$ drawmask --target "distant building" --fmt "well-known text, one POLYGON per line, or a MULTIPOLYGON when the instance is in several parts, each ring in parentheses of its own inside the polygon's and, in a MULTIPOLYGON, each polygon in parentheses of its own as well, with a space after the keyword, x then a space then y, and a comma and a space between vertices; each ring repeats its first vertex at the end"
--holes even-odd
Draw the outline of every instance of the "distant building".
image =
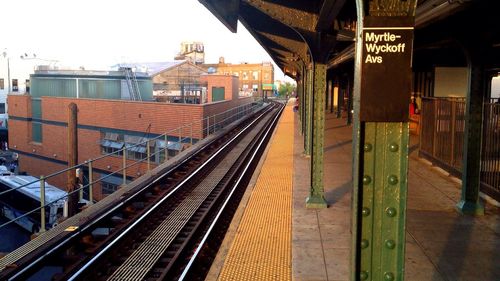
POLYGON ((206 98, 206 82, 201 82, 201 76, 207 74, 206 70, 196 65, 189 61, 183 60, 184 61, 164 62, 144 62, 121 64, 119 66, 123 67, 125 66, 134 69, 146 72, 148 76, 152 79, 153 85, 153 96, 156 101, 183 103, 194 103, 198 104, 203 102, 206 98))
MULTIPOLYGON (((11 123, 9 137, 10 149, 18 153, 19 171, 35 176, 48 175, 66 168, 68 163, 67 149, 68 105, 74 102, 78 108, 78 139, 79 163, 144 141, 158 136, 164 133, 192 123, 192 127, 186 126, 180 133, 184 139, 180 144, 178 130, 172 131, 167 140, 157 140, 149 144, 151 153, 156 153, 152 160, 153 165, 161 163, 168 157, 176 154, 190 143, 198 141, 207 133, 205 122, 194 122, 244 104, 250 104, 254 99, 247 97, 239 97, 238 80, 235 76, 217 75, 202 75, 200 78, 207 88, 206 103, 200 104, 185 104, 152 102, 152 82, 150 77, 145 74, 136 74, 143 101, 131 100, 122 92, 128 87, 123 85, 124 75, 112 70, 105 75, 101 72, 61 72, 37 71, 32 77, 33 83, 31 93, 27 95, 8 95, 8 101, 11 107, 10 118, 11 123), (167 156, 163 151, 168 143, 169 148, 167 156)), ((94 180, 120 169, 122 162, 121 155, 94 162, 94 180)), ((122 175, 118 173, 105 179, 102 183, 94 185, 94 198, 99 199, 116 190, 122 182, 122 175)), ((126 157, 129 164, 137 160, 146 158, 147 146, 143 145, 127 151, 126 157)), ((142 163, 127 171, 128 181, 140 175, 139 171, 144 171, 146 163, 142 163)), ((66 186, 66 176, 62 174, 49 182, 58 186, 66 186)))
POLYGON ((63 70, 39 67, 30 77, 31 83, 31 89, 30 93, 33 99, 39 98, 43 96, 52 96, 76 98, 107 99, 139 100, 146 101, 153 101, 152 92, 152 82, 150 77, 144 72, 137 72, 127 67, 123 67, 114 71, 71 70, 63 70))
POLYGON ((177 60, 187 60, 197 65, 206 63, 205 62, 205 57, 204 46, 202 42, 186 41, 185 42, 181 42, 181 46, 180 51, 175 57, 174 59, 177 60))
POLYGON ((274 68, 271 62, 265 62, 257 64, 246 63, 236 64, 226 63, 224 57, 221 57, 218 64, 205 64, 204 66, 208 71, 212 70, 218 74, 239 76, 240 91, 241 95, 254 96, 271 96, 276 89, 274 83, 274 68))
POLYGON ((40 61, 24 60, 17 56, 9 56, 5 51, 5 57, 3 52, 0 52, 0 141, 7 141, 8 115, 8 105, 6 101, 8 93, 23 94, 30 91, 30 84, 29 75, 33 70, 34 65, 40 61))

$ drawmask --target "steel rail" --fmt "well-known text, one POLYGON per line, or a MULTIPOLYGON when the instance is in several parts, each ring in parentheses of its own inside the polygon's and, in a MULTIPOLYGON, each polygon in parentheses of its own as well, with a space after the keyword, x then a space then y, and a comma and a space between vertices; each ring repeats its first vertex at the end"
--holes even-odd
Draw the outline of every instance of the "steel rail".
MULTIPOLYGON (((203 235, 199 233, 211 219, 226 196, 234 179, 256 142, 262 137, 263 133, 259 132, 249 132, 245 137, 239 141, 236 147, 232 148, 231 153, 225 156, 207 175, 203 180, 199 182, 173 210, 157 213, 151 216, 154 223, 145 223, 154 227, 150 233, 147 229, 143 235, 134 233, 121 241, 103 259, 99 259, 97 267, 92 267, 93 271, 82 272, 80 276, 74 277, 79 280, 113 280, 134 279, 139 280, 162 279, 172 269, 176 272, 179 262, 183 264, 181 256, 191 249, 191 241, 199 239, 203 235), (135 246, 128 250, 128 245, 135 246)), ((267 120, 251 130, 265 131, 268 121, 267 120), (264 124, 263 128, 258 127, 264 124)), ((151 228, 143 224, 140 229, 151 228)))
MULTIPOLYGON (((91 222, 80 227, 54 247, 45 252, 29 265, 23 268, 8 279, 9 280, 16 280, 16 279, 35 267, 46 258, 64 247, 69 243, 86 231, 90 229, 98 223, 130 202, 157 183, 166 176, 182 165, 186 163, 196 156, 196 153, 182 161, 162 174, 146 185, 115 205, 115 206, 104 213, 91 222)), ((157 203, 151 208, 157 208, 160 204, 166 200, 186 182, 193 177, 200 171, 246 130, 251 126, 269 110, 268 108, 265 112, 261 112, 252 122, 248 124, 237 134, 233 136, 231 140, 227 142, 221 147, 190 175, 180 183, 161 200, 162 201, 157 203)), ((199 151, 202 151, 218 140, 213 141, 208 143, 201 147, 199 151)), ((146 212, 149 214, 153 209, 150 209, 146 212)), ((134 227, 138 222, 137 221, 133 223, 134 227)), ((129 227, 126 232, 130 231, 131 227, 129 227)), ((118 236, 123 237, 123 233, 118 236)), ((91 260, 95 261, 96 257, 91 260)), ((105 249, 109 249, 108 245, 105 249)))
POLYGON ((268 112, 273 108, 269 108, 253 120, 227 142, 215 153, 204 163, 200 166, 192 173, 172 190, 164 197, 147 211, 134 221, 134 223, 130 225, 124 230, 116 237, 104 248, 89 261, 79 268, 79 270, 69 277, 68 280, 75 280, 85 271, 110 250, 114 246, 118 243, 136 227, 140 223, 145 219, 168 199, 179 189, 206 166, 210 162, 227 147, 233 143, 240 136, 244 133, 256 123, 268 112))
POLYGON ((272 125, 267 128, 265 133, 257 146, 254 150, 249 160, 247 161, 245 166, 243 170, 240 174, 237 180, 226 199, 220 208, 211 224, 210 225, 206 233, 201 240, 186 266, 180 276, 178 280, 180 281, 184 280, 191 269, 191 267, 198 256, 200 252, 203 247, 217 224, 219 219, 225 210, 225 209, 242 180, 245 177, 248 170, 267 137, 272 130, 274 130, 274 127, 284 108, 283 106, 273 120, 272 125))

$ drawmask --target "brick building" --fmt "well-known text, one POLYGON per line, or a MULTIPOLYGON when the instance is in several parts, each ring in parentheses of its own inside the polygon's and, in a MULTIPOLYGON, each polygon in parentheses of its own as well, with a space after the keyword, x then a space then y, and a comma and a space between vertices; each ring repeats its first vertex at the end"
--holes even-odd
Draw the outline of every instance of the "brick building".
POLYGON ((258 64, 243 63, 237 64, 226 63, 224 57, 221 57, 218 64, 205 64, 204 66, 207 70, 214 71, 218 74, 229 75, 233 75, 239 77, 239 89, 242 95, 250 95, 262 97, 265 96, 271 96, 275 90, 274 81, 274 68, 271 62, 265 62, 258 64))
MULTIPOLYGON (((10 128, 9 141, 11 149, 19 154, 19 170, 34 176, 48 175, 67 167, 67 150, 68 104, 75 103, 78 108, 78 163, 121 149, 124 145, 127 147, 158 136, 166 132, 194 122, 192 126, 185 127, 180 133, 185 138, 183 143, 178 143, 179 132, 175 131, 168 135, 168 145, 174 147, 168 153, 175 153, 190 142, 192 136, 194 143, 206 134, 205 123, 197 121, 237 106, 251 103, 254 99, 247 97, 238 97, 238 80, 235 76, 215 75, 206 75, 201 77, 208 87, 208 104, 181 104, 123 100, 67 97, 58 97, 55 91, 52 96, 41 96, 35 99, 30 95, 9 95, 8 100, 10 107, 10 128), (35 106, 39 109, 32 111, 35 106)), ((122 156, 112 156, 94 163, 94 180, 122 167, 122 156)), ((121 175, 118 174, 103 181, 103 185, 97 185, 94 189, 94 198, 99 199, 116 189, 121 182, 121 175)), ((152 162, 158 164, 164 161, 166 155, 161 151, 167 144, 164 140, 158 140, 149 143, 151 151, 158 154, 152 158, 152 162)), ((145 145, 126 152, 126 157, 129 164, 138 159, 146 158, 145 145)), ((126 170, 131 180, 145 170, 144 163, 126 170)), ((53 185, 64 187, 66 179, 64 174, 48 181, 53 185)))

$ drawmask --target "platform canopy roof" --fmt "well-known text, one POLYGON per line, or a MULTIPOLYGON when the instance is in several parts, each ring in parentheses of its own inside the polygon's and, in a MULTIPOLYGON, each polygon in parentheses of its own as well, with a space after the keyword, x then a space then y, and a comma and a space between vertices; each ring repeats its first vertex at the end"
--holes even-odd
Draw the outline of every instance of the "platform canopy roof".
MULTIPOLYGON (((352 59, 354 55, 354 43, 357 17, 356 0, 350 0, 202 0, 198 0, 205 6, 229 29, 234 33, 237 29, 237 21, 241 22, 268 53, 279 67, 289 76, 297 78, 309 62, 316 61, 327 63, 330 68, 352 59)), ((476 3, 483 0, 464 0, 460 1, 438 0, 419 0, 416 12, 416 25, 421 28, 447 17, 467 8, 472 3, 476 3)), ((374 5, 383 5, 384 0, 379 1, 363 1, 374 5)))

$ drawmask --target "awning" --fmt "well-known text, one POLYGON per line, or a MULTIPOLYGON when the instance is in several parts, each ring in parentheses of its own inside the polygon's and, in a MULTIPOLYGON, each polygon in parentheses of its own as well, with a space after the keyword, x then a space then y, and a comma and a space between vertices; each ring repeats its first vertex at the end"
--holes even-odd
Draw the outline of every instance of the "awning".
POLYGON ((126 144, 127 151, 131 151, 135 152, 146 153, 146 147, 141 145, 138 145, 126 144))
POLYGON ((123 143, 119 142, 112 141, 108 140, 101 140, 101 146, 106 147, 108 147, 116 149, 121 149, 123 147, 123 143))
POLYGON ((124 135, 124 140, 126 143, 137 144, 145 142, 148 139, 138 136, 124 135))
POLYGON ((169 141, 168 144, 168 150, 172 150, 181 151, 182 149, 182 144, 178 142, 173 142, 169 141))

